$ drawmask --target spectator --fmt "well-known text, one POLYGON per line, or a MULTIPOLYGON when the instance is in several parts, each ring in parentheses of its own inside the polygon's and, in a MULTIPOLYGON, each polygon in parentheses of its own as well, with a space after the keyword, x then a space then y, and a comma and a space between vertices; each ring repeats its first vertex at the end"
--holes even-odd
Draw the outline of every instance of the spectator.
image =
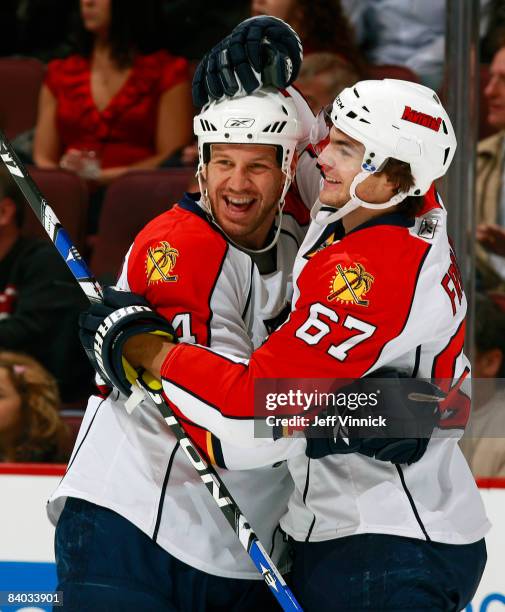
POLYGON ((57 378, 63 400, 67 402, 81 399, 87 395, 91 386, 92 372, 77 337, 77 315, 87 305, 87 301, 64 262, 51 243, 44 240, 22 237, 21 230, 25 204, 22 196, 2 164, 0 170, 0 348, 27 353, 38 360, 57 378))
POLYGON ((364 21, 358 29, 364 34, 361 43, 370 61, 374 64, 406 66, 416 73, 424 84, 434 89, 439 88, 442 80, 445 55, 445 0, 425 0, 421 3, 417 0, 363 0, 366 7, 361 13, 361 17, 364 21))
POLYGON ((474 379, 472 415, 464 437, 460 443, 463 452, 475 477, 505 477, 505 389, 503 384, 505 376, 505 311, 498 306, 496 301, 483 294, 476 294, 476 315, 475 344, 476 348, 472 374, 474 379))
POLYGON ((55 380, 36 360, 23 354, 0 351, 0 461, 11 462, 65 462, 68 458, 69 434, 58 413, 59 403, 58 387, 55 380))
MULTIPOLYGON (((372 64, 405 66, 417 74, 422 83, 436 90, 440 90, 444 71, 445 53, 446 0, 356 0, 341 0, 343 10, 356 33, 357 42, 372 64)), ((505 31, 505 6, 503 0, 480 0, 481 62, 489 63, 489 54, 491 49, 496 50, 496 41, 505 31)))
MULTIPOLYGON (((50 61, 39 101, 39 109, 34 142, 34 160, 37 165, 48 168, 61 166, 73 170, 103 186, 129 170, 155 168, 191 140, 192 105, 187 61, 159 49, 155 35, 160 4, 157 0, 145 0, 140 7, 134 0, 80 0, 80 19, 75 35, 75 53, 65 59, 50 61)), ((96 197, 90 213, 94 228, 101 198, 96 197)))
POLYGON ((480 62, 486 64, 491 63, 493 56, 499 48, 505 34, 505 3, 501 0, 480 0, 481 9, 480 30, 481 35, 480 48, 480 62))
POLYGON ((305 56, 315 52, 323 52, 334 53, 351 65, 354 70, 360 71, 364 69, 362 55, 354 40, 354 33, 343 11, 340 0, 252 0, 250 13, 254 16, 265 14, 278 17, 289 23, 298 33, 302 41, 305 56))
MULTIPOLYGON (((478 146, 477 161, 476 198, 477 216, 477 239, 482 248, 478 249, 479 269, 483 270, 491 267, 501 279, 505 279, 505 192, 503 188, 505 119, 505 46, 501 46, 494 56, 490 69, 490 80, 484 92, 489 104, 488 123, 499 132, 481 141, 478 146)), ((489 289, 493 288, 489 282, 485 283, 485 288, 489 289)), ((487 278, 492 275, 482 274, 487 278)))
POLYGON ((361 74, 336 54, 326 53, 314 53, 304 58, 298 79, 295 84, 304 96, 312 111, 316 114, 323 108, 332 103, 337 94, 345 88, 360 80, 361 74))
POLYGON ((343 11, 354 30, 356 42, 360 47, 365 37, 365 24, 364 15, 368 9, 367 4, 365 0, 340 0, 343 11))

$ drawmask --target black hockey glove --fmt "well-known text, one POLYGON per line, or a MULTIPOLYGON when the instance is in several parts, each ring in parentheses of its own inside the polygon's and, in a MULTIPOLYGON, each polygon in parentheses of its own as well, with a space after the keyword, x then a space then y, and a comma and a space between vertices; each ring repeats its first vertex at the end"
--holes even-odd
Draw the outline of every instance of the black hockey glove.
POLYGON ((318 459, 331 454, 344 454, 357 452, 379 460, 400 464, 411 464, 417 461, 423 456, 434 428, 438 425, 440 418, 439 402, 446 396, 437 386, 425 380, 412 378, 394 369, 384 368, 337 391, 347 396, 359 394, 374 395, 378 403, 374 405, 368 404, 355 409, 333 407, 318 415, 320 425, 310 425, 305 431, 307 442, 306 455, 312 458, 318 459), (354 424, 350 419, 363 419, 362 423, 370 422, 370 419, 379 419, 379 425, 354 424), (383 418, 383 425, 379 418, 383 418))
POLYGON ((138 334, 151 333, 162 335, 172 342, 177 342, 173 327, 167 320, 156 314, 142 296, 108 287, 104 291, 103 303, 94 304, 79 316, 79 336, 87 355, 96 371, 105 381, 118 389, 128 397, 132 392, 132 387, 138 379, 144 387, 153 392, 160 391, 160 383, 146 372, 137 372, 123 356, 123 348, 126 341, 131 337, 138 334))
POLYGON ((263 86, 272 86, 278 88, 285 88, 297 78, 303 57, 303 52, 299 35, 286 23, 280 19, 268 16, 261 16, 248 19, 239 24, 230 34, 205 55, 195 71, 192 88, 194 106, 201 107, 211 100, 221 98, 225 95, 232 97, 239 92, 250 94, 263 86))

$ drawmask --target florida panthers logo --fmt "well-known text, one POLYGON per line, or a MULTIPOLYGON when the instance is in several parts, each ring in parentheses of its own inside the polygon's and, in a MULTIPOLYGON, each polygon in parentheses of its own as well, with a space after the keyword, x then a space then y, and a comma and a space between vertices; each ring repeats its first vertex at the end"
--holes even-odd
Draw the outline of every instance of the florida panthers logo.
POLYGON ((341 264, 337 264, 336 269, 336 273, 333 277, 330 283, 330 292, 327 298, 330 301, 337 300, 341 302, 353 302, 358 305, 363 306, 368 306, 369 301, 364 298, 365 294, 369 291, 374 281, 374 277, 366 271, 363 265, 359 263, 356 263, 345 269, 341 264))
POLYGON ((148 285, 155 284, 161 282, 176 282, 179 276, 172 273, 175 267, 177 258, 179 254, 178 250, 174 248, 166 241, 162 241, 157 245, 153 247, 149 247, 147 251, 146 264, 146 272, 148 285))

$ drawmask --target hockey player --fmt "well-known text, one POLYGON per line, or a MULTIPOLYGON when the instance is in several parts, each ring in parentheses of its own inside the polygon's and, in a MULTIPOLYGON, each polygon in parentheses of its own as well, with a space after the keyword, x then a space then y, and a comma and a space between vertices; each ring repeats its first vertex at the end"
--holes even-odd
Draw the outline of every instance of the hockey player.
POLYGON ((306 610, 461 610, 472 599, 487 560, 483 538, 489 527, 475 482, 456 443, 468 419, 469 401, 462 384, 470 369, 463 353, 466 302, 455 258, 446 234, 446 210, 430 185, 448 169, 457 145, 451 123, 436 94, 426 87, 401 81, 362 81, 338 95, 329 114, 330 128, 318 153, 324 179, 315 217, 295 260, 293 306, 288 320, 247 360, 184 343, 174 345, 153 337, 137 336, 126 345, 127 359, 162 379, 164 394, 190 419, 221 437, 224 460, 237 467, 241 460, 225 442, 255 447, 257 466, 270 461, 277 442, 253 441, 254 385, 259 378, 347 378, 367 376, 385 366, 400 368, 412 376, 448 380, 448 394, 435 435, 421 446, 413 439, 365 438, 351 449, 329 439, 324 453, 320 445, 295 438, 288 453, 284 444, 277 458, 286 457, 296 486, 280 525, 294 541, 293 589, 306 610))
MULTIPOLYGON (((82 600, 95 609, 120 610, 253 610, 277 606, 251 562, 153 404, 145 402, 129 416, 124 405, 125 397, 114 390, 108 397, 91 397, 66 475, 49 502, 49 517, 56 524, 56 553, 59 581, 67 610, 82 610, 82 600)), ((199 145, 201 195, 185 195, 177 205, 150 223, 136 238, 125 261, 117 287, 143 295, 174 328, 180 341, 197 342, 245 359, 282 318, 292 294, 291 272, 295 256, 309 223, 309 212, 294 187, 290 189, 296 162, 296 147, 303 130, 290 94, 264 91, 252 96, 210 104, 193 122, 199 145)), ((272 463, 268 467, 245 472, 223 473, 225 483, 282 570, 283 537, 275 531, 293 487, 285 465, 272 463)), ((189 434, 208 456, 219 462, 220 442, 200 427, 192 427, 189 434)))

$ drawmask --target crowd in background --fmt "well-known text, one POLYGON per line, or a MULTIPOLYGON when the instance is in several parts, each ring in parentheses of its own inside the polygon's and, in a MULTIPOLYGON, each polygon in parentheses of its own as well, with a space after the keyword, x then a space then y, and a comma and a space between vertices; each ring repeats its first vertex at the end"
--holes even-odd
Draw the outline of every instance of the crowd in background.
MULTIPOLYGON (((3 34, 0 44, 0 82, 8 89, 2 65, 14 58, 36 58, 40 63, 38 97, 32 99, 33 120, 10 134, 17 151, 43 185, 53 173, 72 173, 86 201, 81 223, 84 255, 89 258, 98 253, 108 199, 118 198, 127 175, 140 176, 140 172, 153 172, 153 189, 162 172, 193 188, 192 172, 198 158, 192 132, 191 78, 199 58, 244 18, 265 13, 285 19, 300 34, 304 47, 304 60, 297 84, 315 113, 333 101, 339 91, 361 79, 389 77, 417 81, 443 93, 445 45, 445 0, 220 0, 210 3, 199 0, 144 0, 141 7, 131 0, 4 0, 0 5, 3 34)), ((66 461, 72 437, 58 413, 75 415, 84 409, 93 376, 78 343, 76 319, 86 302, 51 245, 29 232, 23 199, 0 168, 0 461, 66 461)), ((474 377, 494 381, 505 378, 505 169, 505 1, 481 0, 481 101, 483 112, 477 156, 477 305, 475 339, 474 377)), ((491 430, 505 435, 505 390, 498 384, 483 385, 475 400, 470 435, 462 444, 475 476, 505 476, 505 438, 496 437, 491 444, 481 442, 491 430)), ((7 130, 20 107, 5 108, 0 105, 0 127, 7 130)), ((118 272, 119 262, 111 258, 105 279, 118 272)), ((145 189, 135 208, 142 209, 150 195, 145 189)), ((131 207, 123 213, 133 219, 137 213, 131 207)), ((130 240, 140 228, 132 224, 130 240)), ((74 205, 66 198, 65 207, 74 205)))

